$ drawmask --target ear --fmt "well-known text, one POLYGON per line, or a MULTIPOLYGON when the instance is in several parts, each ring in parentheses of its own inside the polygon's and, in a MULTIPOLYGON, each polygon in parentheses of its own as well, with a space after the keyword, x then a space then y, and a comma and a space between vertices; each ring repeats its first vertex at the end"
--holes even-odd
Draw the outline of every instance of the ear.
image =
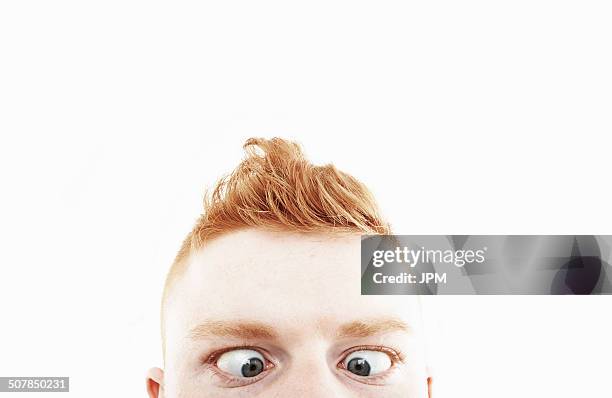
POLYGON ((152 368, 147 372, 146 381, 146 385, 147 391, 149 398, 163 398, 163 380, 164 374, 162 369, 158 368, 152 368))
POLYGON ((428 377, 427 381, 428 387, 428 397, 431 398, 433 397, 432 386, 433 382, 433 378, 432 377, 428 377))

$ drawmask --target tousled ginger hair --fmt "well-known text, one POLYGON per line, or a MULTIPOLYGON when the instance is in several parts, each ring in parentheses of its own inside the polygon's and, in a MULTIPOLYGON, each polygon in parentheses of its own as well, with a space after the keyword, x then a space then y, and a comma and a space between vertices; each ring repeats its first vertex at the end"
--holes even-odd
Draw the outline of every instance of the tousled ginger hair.
POLYGON ((183 270, 190 254, 203 247, 206 242, 220 235, 243 228, 253 227, 279 231, 333 233, 390 234, 390 227, 381 217, 375 201, 368 189, 355 178, 337 169, 333 165, 315 166, 305 158, 299 144, 279 138, 266 139, 250 137, 243 146, 247 155, 233 172, 220 180, 212 191, 205 195, 203 212, 183 242, 168 275, 164 296, 172 282, 183 270))

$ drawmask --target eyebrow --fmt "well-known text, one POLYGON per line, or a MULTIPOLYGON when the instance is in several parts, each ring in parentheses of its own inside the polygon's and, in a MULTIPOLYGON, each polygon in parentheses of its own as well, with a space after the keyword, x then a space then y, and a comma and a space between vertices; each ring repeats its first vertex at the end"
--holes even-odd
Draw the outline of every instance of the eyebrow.
MULTIPOLYGON (((194 340, 217 337, 226 337, 242 339, 254 339, 271 340, 278 339, 279 335, 272 326, 267 324, 256 321, 233 321, 212 320, 201 323, 190 330, 189 337, 194 340)), ((360 320, 347 323, 340 326, 337 330, 336 338, 364 338, 380 334, 400 331, 410 333, 412 329, 407 324, 400 320, 393 318, 379 318, 381 319, 360 320)))
POLYGON ((271 326, 259 322, 251 321, 240 322, 224 321, 207 321, 192 328, 189 335, 194 340, 212 337, 230 337, 242 339, 265 339, 269 340, 276 339, 278 335, 271 326))
POLYGON ((382 319, 364 320, 355 321, 342 325, 338 330, 337 337, 342 338, 363 338, 385 333, 396 332, 402 332, 411 333, 412 330, 410 326, 398 319, 392 318, 380 318, 382 319))

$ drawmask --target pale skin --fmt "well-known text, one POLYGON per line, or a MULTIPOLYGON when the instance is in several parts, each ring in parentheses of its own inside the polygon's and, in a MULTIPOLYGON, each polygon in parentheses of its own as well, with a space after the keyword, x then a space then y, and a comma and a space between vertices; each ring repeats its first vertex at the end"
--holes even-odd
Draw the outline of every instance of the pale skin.
POLYGON ((427 367, 419 302, 415 296, 361 296, 360 291, 360 236, 356 234, 308 234, 245 229, 220 236, 192 255, 184 273, 173 285, 165 305, 165 371, 154 367, 147 374, 147 390, 150 398, 195 398, 296 397, 431 398, 431 376, 427 367))

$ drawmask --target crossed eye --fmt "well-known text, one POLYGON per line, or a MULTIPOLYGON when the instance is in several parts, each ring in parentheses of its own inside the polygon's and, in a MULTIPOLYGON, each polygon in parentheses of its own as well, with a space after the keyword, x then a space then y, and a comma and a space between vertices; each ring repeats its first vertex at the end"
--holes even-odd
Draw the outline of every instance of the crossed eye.
POLYGON ((220 356, 216 364, 218 368, 234 376, 248 378, 255 377, 264 371, 268 362, 260 352, 250 349, 236 349, 238 350, 227 351, 220 356))
MULTIPOLYGON (((259 375, 271 367, 272 364, 267 360, 263 354, 256 350, 252 349, 236 349, 224 353, 220 355, 216 363, 217 367, 230 375, 241 378, 252 378, 259 375)), ((393 364, 389 354, 382 351, 370 350, 361 350, 351 352, 340 362, 339 366, 344 369, 358 376, 365 377, 382 373, 391 368, 393 364)))
POLYGON ((370 350, 362 350, 358 351, 355 351, 349 354, 343 362, 344 367, 350 372, 356 375, 365 377, 381 373, 392 367, 392 361, 388 354, 380 351, 370 350))

